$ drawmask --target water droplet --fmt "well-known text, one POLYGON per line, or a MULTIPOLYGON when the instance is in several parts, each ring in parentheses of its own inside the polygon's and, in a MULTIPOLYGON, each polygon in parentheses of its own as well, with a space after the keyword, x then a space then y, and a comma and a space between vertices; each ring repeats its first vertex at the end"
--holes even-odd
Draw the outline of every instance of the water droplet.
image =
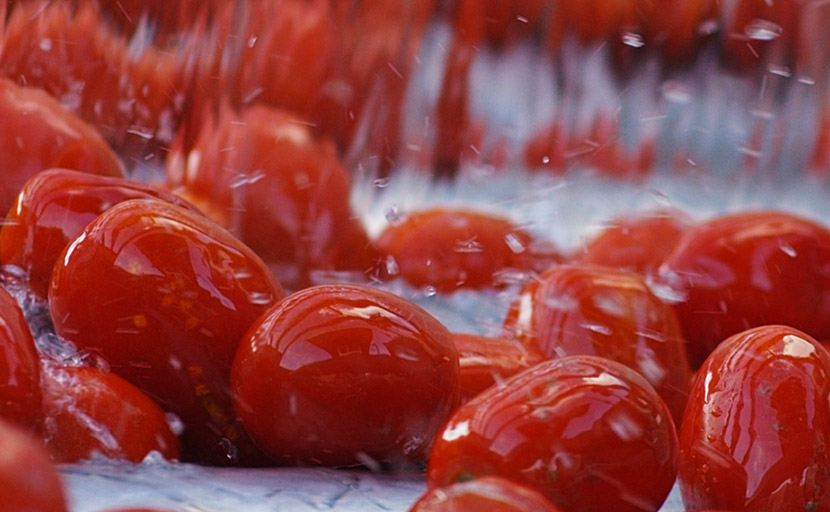
POLYGON ((788 257, 794 258, 798 255, 797 250, 785 241, 779 241, 778 245, 782 252, 784 252, 788 257))
POLYGON ((717 20, 713 19, 708 19, 701 22, 698 26, 698 34, 702 36, 708 36, 716 33, 719 29, 719 25, 717 20))
POLYGON ((249 48, 253 48, 255 45, 257 41, 257 37, 254 35, 253 35, 248 39, 247 43, 247 47, 249 48))
POLYGON ((391 225, 395 226, 399 225, 404 222, 405 218, 400 212, 397 206, 391 206, 385 213, 385 218, 391 225))
POLYGON ((391 182, 391 180, 388 176, 384 178, 379 178, 374 180, 373 183, 374 186, 381 189, 385 188, 389 186, 391 182))
POLYGON ((181 436, 184 432, 186 428, 185 424, 177 414, 170 412, 165 413, 165 418, 168 425, 173 434, 177 436, 181 436))
POLYGON ((383 262, 386 274, 390 276, 394 276, 399 274, 400 270, 396 260, 393 255, 387 255, 383 262))
POLYGON ((786 78, 790 78, 793 74, 792 69, 786 66, 769 63, 767 67, 767 71, 772 74, 786 78))
POLYGON ((612 329, 605 325, 589 323, 585 323, 580 326, 592 332, 609 336, 613 333, 612 329))
POLYGON ((433 297, 437 295, 437 291, 435 287, 433 286, 428 285, 424 287, 422 292, 425 297, 433 297))
POLYGON ((691 99, 691 95, 688 88, 684 83, 674 80, 669 80, 662 85, 662 96, 667 102, 677 104, 687 104, 691 99))
POLYGON ((546 155, 544 156, 543 156, 541 160, 544 165, 545 163, 545 165, 550 163, 550 157, 546 155))
POLYGON ((223 437, 219 442, 220 446, 224 453, 227 460, 233 462, 237 461, 239 457, 238 450, 236 446, 232 441, 228 439, 223 437))
POLYGON ((508 233, 504 238, 506 244, 511 251, 515 254, 520 254, 524 252, 526 248, 524 244, 515 233, 508 233))
POLYGON ((744 31, 747 37, 753 40, 760 41, 771 41, 776 39, 781 36, 783 29, 781 26, 771 21, 763 19, 753 19, 745 26, 744 31))
POLYGON ((52 40, 48 38, 42 38, 39 44, 39 48, 43 51, 48 52, 52 50, 52 40))
POLYGON ((645 45, 645 41, 644 37, 640 34, 632 32, 624 32, 621 37, 622 43, 630 47, 636 48, 640 48, 645 45))
POLYGON ((362 451, 355 453, 355 458, 359 463, 363 465, 372 472, 377 473, 382 472, 382 466, 379 461, 362 451))

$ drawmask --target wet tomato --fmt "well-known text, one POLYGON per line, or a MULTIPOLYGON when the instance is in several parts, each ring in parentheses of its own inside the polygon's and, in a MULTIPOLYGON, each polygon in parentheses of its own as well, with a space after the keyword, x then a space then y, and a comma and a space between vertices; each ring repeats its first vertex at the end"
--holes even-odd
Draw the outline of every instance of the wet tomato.
POLYGON ((540 271, 559 261, 560 257, 554 248, 504 219, 493 215, 464 210, 434 209, 411 214, 401 221, 387 227, 375 244, 381 259, 384 274, 391 276, 399 275, 415 286, 431 286, 442 292, 448 293, 460 288, 482 288, 497 285, 501 273, 512 271, 540 271))
POLYGON ((679 477, 684 503, 688 509, 716 508, 751 511, 830 511, 830 457, 827 446, 830 429, 830 354, 807 334, 786 326, 761 326, 732 336, 719 345, 702 366, 694 384, 680 434, 681 450, 679 477))
POLYGON ((4 78, 0 78, 0 134, 0 167, 4 170, 2 185, 0 189, 0 212, 8 212, 21 188, 28 179, 44 169, 55 167, 64 167, 107 176, 123 176, 123 171, 120 162, 95 129, 65 109, 53 98, 41 90, 19 86, 4 78))
POLYGON ((784 324, 800 329, 819 339, 830 339, 830 233, 825 227, 803 218, 780 212, 749 212, 723 216, 697 226, 685 234, 659 270, 660 280, 675 290, 679 300, 675 307, 683 329, 692 366, 698 367, 717 344, 729 336, 755 326, 770 324, 784 324))
MULTIPOLYGON (((109 28, 96 1, 84 0, 77 2, 20 2, 11 12, 4 34, 4 47, 0 59, 0 73, 21 84, 45 90, 67 108, 97 128, 105 140, 118 151, 127 166, 131 168, 157 162, 162 155, 161 146, 168 146, 188 102, 185 70, 189 69, 182 52, 165 51, 134 39, 132 46, 126 39, 109 28)), ((66 166, 56 162, 41 168, 66 166)))
POLYGON ((446 487, 433 489, 420 498, 416 504, 411 508, 409 512, 465 512, 475 510, 481 510, 489 512, 560 512, 559 508, 554 505, 542 494, 537 491, 500 477, 488 476, 473 481, 457 483, 446 487))
POLYGON ((539 490, 563 510, 596 511, 657 511, 667 496, 675 480, 678 452, 676 432, 669 411, 651 386, 636 372, 616 362, 593 356, 573 356, 541 363, 511 378, 502 386, 491 388, 457 410, 436 441, 430 459, 427 480, 430 489, 489 475, 500 476, 539 490))
POLYGON ((494 385, 503 383, 505 379, 543 360, 542 354, 528 347, 513 339, 488 337, 468 334, 453 334, 453 340, 458 352, 460 371, 460 399, 462 404, 467 402, 485 390, 494 385))
POLYGON ((42 395, 40 385, 40 360, 30 331, 23 314, 14 298, 4 289, 0 288, 0 417, 33 431, 39 431, 42 419, 41 408, 42 395))
POLYGON ((184 424, 183 458, 214 463, 246 462, 246 455, 252 454, 233 415, 228 385, 231 364, 241 337, 258 316, 285 293, 262 262, 250 249, 208 219, 178 206, 155 199, 132 199, 110 208, 84 229, 62 253, 53 272, 49 293, 50 312, 57 332, 83 351, 98 354, 108 362, 113 372, 140 388, 166 409, 179 415, 184 424))
POLYGON ((351 286, 326 285, 309 288, 295 293, 274 306, 253 325, 240 346, 233 368, 232 385, 237 411, 255 442, 277 462, 291 464, 321 464, 339 466, 362 464, 402 464, 423 461, 433 438, 449 417, 458 400, 458 357, 450 334, 444 326, 423 310, 402 298, 370 288, 351 286))
POLYGON ((666 402, 676 423, 682 418, 691 378, 691 374, 679 323, 673 309, 654 294, 640 274, 605 267, 577 265, 563 265, 552 268, 527 284, 513 301, 504 323, 504 336, 515 337, 532 350, 536 350, 550 358, 581 354, 602 356, 622 363, 642 374, 666 402))
POLYGON ((171 460, 179 458, 179 442, 168 423, 164 411, 154 402, 136 387, 114 374, 90 367, 58 367, 51 365, 44 373, 44 407, 46 444, 54 460, 60 462, 76 462, 97 454, 113 458, 123 459, 138 463, 154 451, 171 460))
POLYGON ((595 237, 585 244, 578 256, 579 261, 584 263, 607 266, 646 273, 654 272, 674 248, 681 236, 689 227, 689 223, 680 214, 664 211, 659 211, 615 219, 595 237))
POLYGON ((309 285, 311 270, 363 270, 371 265, 372 258, 367 235, 350 210, 349 201, 350 182, 331 142, 315 139, 303 121, 293 114, 256 105, 237 115, 227 108, 222 111, 217 126, 204 128, 191 154, 177 153, 170 158, 170 177, 178 193, 198 206, 216 221, 228 228, 275 269, 280 281, 291 289, 309 285))
POLYGON ((61 481, 47 454, 36 438, 29 437, 29 435, 10 424, 0 420, 0 451, 3 455, 0 459, 0 500, 4 510, 19 512, 67 512, 68 509, 61 481))
POLYGON ((192 209, 185 201, 170 193, 123 178, 94 175, 66 169, 50 169, 37 174, 25 184, 15 203, 10 210, 0 231, 0 262, 5 265, 14 265, 23 269, 34 292, 41 297, 46 297, 52 270, 60 253, 88 224, 109 207, 128 199, 141 198, 157 198, 192 209))

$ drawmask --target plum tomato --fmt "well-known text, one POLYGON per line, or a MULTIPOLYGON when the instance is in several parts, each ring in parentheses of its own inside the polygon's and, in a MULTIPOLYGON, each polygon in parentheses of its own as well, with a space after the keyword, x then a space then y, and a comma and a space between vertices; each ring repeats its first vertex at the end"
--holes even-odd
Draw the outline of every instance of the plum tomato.
POLYGON ((222 110, 217 126, 208 126, 203 129, 191 153, 175 152, 169 160, 169 175, 177 193, 200 207, 209 216, 235 234, 273 268, 281 282, 292 290, 309 284, 311 270, 364 270, 373 264, 369 240, 359 221, 352 215, 349 204, 350 182, 331 142, 314 138, 308 127, 296 115, 262 106, 254 106, 237 115, 229 109, 222 110))
POLYGON ((46 444, 54 461, 65 463, 81 461, 97 454, 139 463, 151 452, 157 452, 171 461, 179 457, 179 441, 171 428, 164 411, 140 390, 115 374, 91 367, 59 367, 51 365, 44 372, 44 420, 46 444))
POLYGON ((629 368, 613 361, 595 356, 571 356, 541 363, 507 380, 505 385, 491 388, 457 410, 435 442, 428 468, 427 483, 430 489, 489 475, 499 476, 539 490, 563 510, 596 511, 657 511, 669 494, 675 479, 678 455, 677 437, 672 419, 666 405, 644 378, 629 368))
POLYGON ((50 169, 39 173, 26 182, 0 229, 0 262, 5 265, 14 265, 23 269, 29 280, 29 284, 33 292, 42 298, 46 297, 52 270, 61 252, 88 224, 109 207, 128 199, 141 198, 158 198, 188 208, 195 209, 174 194, 122 178, 94 175, 66 169, 50 169))
MULTIPOLYGON (((131 168, 157 162, 164 153, 161 148, 169 145, 189 100, 186 96, 189 64, 183 52, 160 49, 143 41, 145 34, 130 42, 107 26, 97 2, 93 0, 74 2, 59 1, 46 3, 22 2, 12 10, 5 30, 3 51, 0 55, 0 73, 22 84, 43 89, 69 109, 97 128, 105 140, 114 147, 131 168)), ((57 163, 42 168, 62 166, 57 163)))
POLYGON ((728 338, 715 349, 701 368, 694 384, 680 434, 681 452, 679 470, 680 487, 684 503, 688 509, 716 508, 751 511, 830 511, 830 454, 827 449, 830 426, 830 353, 808 335, 790 327, 773 325, 753 328, 728 338))
POLYGON ((289 464, 317 464, 337 466, 417 463, 424 459, 434 437, 450 416, 458 401, 458 357, 449 332, 442 324, 417 306, 397 296, 370 288, 344 285, 321 285, 296 292, 274 306, 253 325, 241 344, 234 363, 231 383, 237 412, 254 441, 277 462, 289 464))
POLYGON ((421 497, 410 510, 410 512, 466 512, 476 510, 491 512, 560 512, 559 508, 554 505, 542 494, 537 491, 503 478, 492 476, 487 476, 472 481, 455 483, 446 487, 433 489, 421 497))
POLYGON ((110 208, 85 228, 63 251, 53 271, 48 300, 56 332, 77 346, 80 351, 100 355, 116 373, 155 399, 164 409, 178 414, 184 424, 182 444, 184 459, 220 464, 254 461, 256 454, 246 441, 232 409, 228 383, 231 365, 240 340, 254 320, 285 293, 262 261, 250 249, 208 219, 176 205, 155 199, 131 199, 110 208))
POLYGON ((0 166, 3 170, 3 180, 0 189, 0 212, 7 212, 12 205, 19 191, 27 180, 44 169, 55 167, 64 167, 107 176, 123 176, 123 169, 117 157, 94 128, 64 108, 53 98, 43 91, 37 89, 18 86, 7 79, 0 77, 0 135, 0 166))
POLYGON ((830 231, 815 222, 782 212, 756 211, 722 216, 692 228, 684 235, 658 271, 661 285, 673 290, 679 299, 675 306, 683 330, 692 367, 698 367, 717 344, 729 336, 755 326, 770 324, 784 324, 800 329, 819 339, 830 339, 830 231))
POLYGON ((0 459, 0 502, 5 510, 16 512, 67 512, 68 509, 61 480, 48 455, 37 439, 4 420, 0 420, 0 451, 3 455, 0 459))
POLYGON ((517 338, 531 350, 537 350, 549 358, 581 354, 603 356, 626 365, 642 374, 666 402, 676 423, 682 418, 691 379, 691 372, 678 320, 671 306, 661 301, 651 290, 640 274, 604 267, 580 265, 561 265, 551 269, 526 285, 514 299, 504 323, 504 336, 517 338))
POLYGON ((500 274, 507 271, 540 271, 560 261, 561 257, 551 245, 535 238, 531 234, 502 218, 493 215, 458 209, 431 209, 407 215, 402 221, 388 226, 375 243, 382 267, 381 273, 388 276, 400 275, 413 286, 431 286, 441 292, 450 293, 459 288, 483 288, 499 284, 500 274))
POLYGON ((14 298, 4 289, 0 287, 0 417, 33 431, 39 431, 42 419, 41 409, 42 395, 40 384, 40 360, 30 331, 23 314, 14 298))
POLYGON ((667 211, 657 211, 612 220, 606 228, 584 245, 578 257, 580 262, 613 267, 645 273, 654 273, 675 246, 682 235, 689 227, 689 222, 678 213, 667 211))
POLYGON ((469 334, 453 333, 453 340, 459 356, 460 376, 460 400, 462 404, 467 402, 485 390, 494 385, 503 383, 505 379, 543 360, 543 355, 531 347, 526 346, 513 339, 488 337, 469 334))

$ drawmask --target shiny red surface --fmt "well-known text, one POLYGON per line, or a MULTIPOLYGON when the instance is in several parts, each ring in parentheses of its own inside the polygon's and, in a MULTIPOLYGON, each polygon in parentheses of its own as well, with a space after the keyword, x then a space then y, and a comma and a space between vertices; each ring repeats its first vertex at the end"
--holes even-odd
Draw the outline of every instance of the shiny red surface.
POLYGON ((44 373, 44 394, 45 442, 54 461, 64 463, 80 461, 98 455, 140 463, 153 450, 170 460, 178 459, 180 448, 178 439, 169 426, 164 411, 140 390, 115 374, 88 367, 57 367, 51 366, 44 373))
POLYGON ((184 459, 216 463, 244 462, 249 450, 232 410, 228 386, 231 363, 241 338, 253 321, 285 293, 262 262, 252 251, 212 222, 183 208, 159 200, 135 199, 117 204, 97 218, 66 248, 54 270, 49 293, 50 312, 57 332, 82 350, 98 354, 108 362, 113 372, 137 386, 167 409, 178 414, 187 428, 182 438, 184 459))
POLYGON ((476 511, 499 512, 560 512, 561 509, 552 504, 544 495, 532 489, 519 485, 514 482, 498 477, 489 476, 467 482, 457 483, 446 487, 433 489, 420 498, 410 510, 410 512, 463 512, 476 511))
POLYGON ((830 455, 827 450, 827 437, 830 432, 830 354, 811 337, 793 328, 782 326, 762 326, 734 335, 719 345, 701 368, 693 387, 680 435, 681 451, 679 478, 685 506, 692 509, 716 508, 751 511, 791 510, 830 511, 830 455))
POLYGON ((562 259, 556 250, 505 219, 493 215, 464 210, 436 209, 409 214, 400 222, 389 225, 375 243, 386 273, 390 276, 399 275, 415 286, 433 286, 439 291, 448 293, 460 288, 476 288, 491 287, 499 284, 499 273, 511 270, 521 271, 542 270, 562 259))
POLYGON ((61 252, 88 224, 109 207, 129 199, 144 198, 157 198, 188 208, 194 209, 173 194, 124 178, 99 176, 66 169, 49 169, 37 174, 26 183, 8 213, 0 231, 0 262, 21 267, 28 277, 31 289, 41 297, 46 298, 52 270, 61 252))
POLYGON ((254 324, 241 344, 234 363, 232 381, 236 409, 249 433, 259 446, 279 463, 345 465, 384 463, 396 464, 423 461, 434 437, 449 417, 458 400, 458 356, 450 334, 444 326, 423 310, 402 298, 370 288, 351 286, 328 285, 309 288, 295 293, 274 306, 254 324))
POLYGON ((310 284, 310 270, 363 270, 371 266, 372 256, 367 235, 349 208, 350 181, 332 143, 325 139, 316 139, 303 120, 295 115, 261 106, 253 106, 238 114, 223 108, 216 126, 204 126, 191 156, 175 152, 170 159, 170 177, 178 193, 198 206, 209 216, 227 228, 255 251, 263 260, 274 268, 279 278, 288 288, 294 289, 310 284))
POLYGON ((796 327, 819 339, 830 338, 830 232, 822 225, 790 214, 775 212, 749 212, 718 217, 689 230, 660 269, 661 280, 676 290, 679 301, 675 307, 683 329, 692 366, 697 367, 718 344, 727 337, 751 327, 769 324, 782 324, 796 327))
POLYGON ((488 337, 468 334, 454 333, 453 340, 459 355, 460 377, 460 399, 462 404, 467 402, 491 386, 503 383, 507 378, 543 360, 542 354, 512 339, 488 337))
POLYGON ((640 274, 604 267, 581 265, 559 265, 540 275, 538 280, 530 281, 513 301, 504 323, 504 335, 517 338, 531 350, 535 350, 550 358, 581 354, 602 356, 623 363, 643 375, 666 402, 678 425, 682 416, 691 380, 691 373, 679 324, 675 312, 652 293, 644 278, 640 274))
POLYGON ((613 219, 605 229, 585 244, 575 257, 583 263, 607 266, 646 273, 652 273, 658 268, 674 248, 682 235, 690 225, 680 214, 669 212, 652 212, 644 214, 613 219))
POLYGON ((33 431, 40 431, 42 416, 41 410, 42 394, 40 387, 40 362, 31 333, 22 312, 14 298, 4 289, 0 288, 0 417, 33 431))
POLYGON ((539 490, 564 510, 597 511, 627 511, 658 510, 669 493, 675 479, 678 452, 676 432, 668 409, 650 385, 636 372, 616 362, 593 356, 573 356, 542 363, 509 379, 505 386, 490 389, 459 409, 436 440, 430 460, 427 481, 430 489, 488 475, 497 475, 539 490))
POLYGON ((123 172, 118 159, 93 127, 62 107, 58 101, 41 90, 19 86, 5 78, 0 78, 0 142, 0 166, 3 170, 3 180, 0 189, 0 212, 8 211, 25 182, 43 169, 54 167, 64 167, 109 176, 121 176, 123 172))
POLYGON ((37 439, 28 435, 5 421, 0 421, 0 485, 0 501, 4 510, 19 512, 67 512, 68 509, 60 479, 47 454, 37 439))

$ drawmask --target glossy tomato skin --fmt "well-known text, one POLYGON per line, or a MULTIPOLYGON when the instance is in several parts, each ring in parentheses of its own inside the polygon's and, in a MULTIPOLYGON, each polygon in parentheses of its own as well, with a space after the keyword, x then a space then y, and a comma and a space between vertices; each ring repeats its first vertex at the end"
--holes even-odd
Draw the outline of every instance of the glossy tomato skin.
POLYGON ((195 209, 177 196, 165 191, 122 178, 95 175, 67 169, 49 169, 37 174, 25 184, 8 214, 0 232, 0 262, 21 267, 28 277, 31 289, 42 298, 46 297, 52 270, 59 255, 69 243, 82 231, 85 226, 110 207, 125 200, 139 198, 157 198, 191 209, 195 209))
POLYGON ((460 400, 462 404, 467 402, 485 390, 493 386, 543 360, 544 356, 539 352, 522 344, 516 340, 507 338, 498 338, 459 333, 453 333, 453 340, 459 355, 460 377, 460 400))
POLYGON ((0 118, 4 120, 0 126, 0 166, 4 171, 4 177, 0 191, 0 212, 8 211, 25 182, 41 170, 53 167, 64 167, 107 176, 123 176, 123 170, 119 160, 95 129, 65 109, 53 98, 41 90, 19 86, 4 78, 0 78, 0 118))
POLYGON ((448 330, 430 315, 405 299, 374 289, 356 286, 322 285, 296 292, 274 306, 253 325, 241 344, 234 363, 232 381, 236 409, 255 442, 276 461, 286 464, 356 465, 372 461, 395 464, 423 461, 434 437, 456 406, 458 398, 458 356, 448 330))
POLYGON ((585 244, 577 258, 581 262, 589 264, 600 265, 645 273, 654 273, 675 246, 684 232, 689 228, 689 222, 677 213, 659 211, 615 219, 600 233, 585 244))
POLYGON ((350 211, 349 201, 350 181, 330 141, 316 139, 305 124, 296 115, 262 106, 254 106, 239 114, 223 108, 216 126, 204 126, 192 153, 175 152, 169 161, 169 175, 176 192, 202 209, 209 216, 235 234, 273 268, 283 284, 292 290, 309 285, 311 270, 364 270, 371 265, 372 255, 368 238, 360 223, 350 211))
POLYGON ((0 501, 3 505, 4 510, 34 512, 67 512, 68 510, 61 480, 46 452, 37 439, 5 421, 0 420, 0 451, 3 455, 0 459, 0 501))
POLYGON ((477 510, 492 512, 560 512, 561 509, 552 504, 545 496, 537 491, 500 477, 486 476, 475 480, 453 484, 446 487, 432 489, 420 498, 410 510, 410 512, 463 512, 477 510))
POLYGON ((83 351, 97 353, 108 362, 113 372, 137 386, 166 409, 179 415, 184 423, 183 458, 213 463, 237 463, 236 454, 243 460, 248 449, 233 413, 228 385, 231 363, 244 332, 263 311, 285 294, 258 256, 227 232, 201 216, 180 207, 154 199, 134 199, 117 204, 97 218, 66 248, 53 272, 49 293, 50 312, 57 332, 83 351), (91 287, 90 283, 107 283, 91 287))
POLYGON ((381 235, 375 244, 388 274, 401 276, 414 286, 431 286, 442 292, 449 293, 461 288, 484 288, 498 284, 499 273, 507 270, 538 271, 558 262, 561 258, 556 250, 503 218, 473 211, 453 209, 434 209, 410 214, 400 223, 390 225, 381 235))
POLYGON ((780 212, 763 211, 726 215, 701 224, 687 232, 660 268, 660 280, 675 290, 681 300, 675 305, 683 330, 692 366, 697 368, 716 345, 729 336, 755 326, 777 323, 796 327, 819 339, 830 339, 830 233, 825 227, 803 218, 780 212))
POLYGON ((178 439, 171 429, 163 410, 140 390, 115 374, 90 367, 59 367, 52 365, 47 367, 44 380, 44 407, 46 444, 54 460, 63 463, 77 462, 97 454, 139 463, 154 450, 169 460, 178 459, 180 447, 178 439))
POLYGON ((41 406, 42 396, 40 385, 40 360, 30 331, 23 314, 14 298, 4 289, 0 287, 0 417, 32 431, 39 431, 42 420, 41 406))
POLYGON ((676 432, 668 409, 650 385, 636 372, 616 362, 593 356, 572 356, 541 363, 511 378, 502 386, 491 388, 457 410, 436 441, 430 459, 427 482, 430 489, 488 475, 500 476, 539 490, 563 510, 598 511, 627 511, 658 510, 669 493, 675 479, 678 453, 676 432))
POLYGON ((684 503, 688 509, 718 508, 749 511, 794 510, 830 511, 830 455, 827 450, 827 437, 830 432, 830 354, 807 334, 790 327, 774 325, 754 328, 730 337, 717 347, 701 368, 693 387, 680 435, 681 453, 679 476, 684 503))
POLYGON ((586 265, 560 265, 549 270, 527 284, 513 301, 504 323, 504 336, 517 338, 531 350, 540 351, 545 357, 554 358, 580 354, 602 356, 622 363, 642 374, 664 399, 677 423, 682 417, 691 380, 691 373, 679 323, 673 309, 656 297, 640 274, 606 267, 586 265))

